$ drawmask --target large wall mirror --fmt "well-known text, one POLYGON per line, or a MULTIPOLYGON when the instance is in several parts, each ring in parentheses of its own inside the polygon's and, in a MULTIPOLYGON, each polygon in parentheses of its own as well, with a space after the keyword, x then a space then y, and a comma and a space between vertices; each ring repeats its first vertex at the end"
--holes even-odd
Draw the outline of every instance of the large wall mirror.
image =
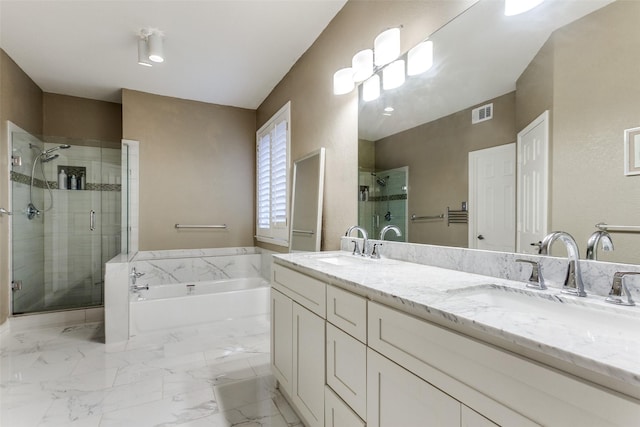
POLYGON ((325 148, 320 149, 302 157, 294 162, 293 176, 292 221, 290 232, 290 252, 313 251, 320 251, 321 246, 322 218, 325 160, 325 148))
MULTIPOLYGON (((640 142, 625 148, 625 130, 640 127, 640 2, 629 0, 547 0, 527 13, 505 17, 503 0, 481 0, 429 37, 434 42, 434 64, 428 72, 408 78, 401 88, 382 92, 379 99, 364 103, 360 94, 359 123, 359 223, 373 235, 388 222, 384 209, 367 207, 367 195, 375 194, 377 204, 403 200, 405 210, 391 209, 390 219, 406 223, 407 242, 535 253, 538 236, 559 229, 574 235, 584 259, 588 240, 598 223, 640 226, 640 175, 625 175, 625 162, 640 162, 640 142), (528 172, 527 160, 537 155, 539 135, 545 135, 547 148, 545 180, 528 182, 538 171, 528 172), (377 178, 385 179, 395 170, 406 170, 406 186, 399 185, 392 194, 383 194, 377 178), (493 227, 507 226, 513 229, 505 248, 487 246, 493 227), (487 176, 514 174, 516 180, 499 191, 490 191, 494 183, 487 176), (517 201, 546 190, 545 203, 526 203, 517 201), (543 224, 539 230, 527 234, 530 221, 543 224), (459 216, 459 222, 447 222, 447 209, 459 216), (494 160, 498 152, 510 161, 494 160), (485 216, 482 225, 475 222, 481 214, 485 216), (485 200, 495 196, 500 198, 500 202, 485 200), (518 232, 524 241, 517 246, 518 232)), ((610 232, 615 251, 598 250, 598 260, 640 264, 640 233, 610 232)), ((553 255, 562 255, 562 250, 554 247, 553 255)))

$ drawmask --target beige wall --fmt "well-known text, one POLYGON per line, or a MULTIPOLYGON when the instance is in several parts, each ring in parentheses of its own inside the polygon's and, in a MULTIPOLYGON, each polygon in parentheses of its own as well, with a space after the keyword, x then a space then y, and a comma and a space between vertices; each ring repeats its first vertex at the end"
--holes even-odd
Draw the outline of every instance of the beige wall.
MULTIPOLYGON (((358 168, 357 91, 341 96, 334 96, 332 92, 332 78, 335 71, 350 65, 352 56, 359 50, 372 47, 375 36, 389 27, 402 25, 402 50, 406 51, 472 4, 476 0, 449 0, 414 2, 382 1, 360 1, 350 0, 342 9, 310 48, 297 62, 256 111, 258 127, 267 121, 282 105, 291 99, 292 143, 292 159, 296 159, 321 147, 326 147, 326 165, 323 219, 323 250, 338 249, 340 237, 349 225, 357 224, 357 172, 358 168)), ((277 248, 259 244, 264 247, 277 248)))
MULTIPOLYGON (((0 207, 8 208, 9 204, 7 189, 9 185, 8 180, 8 146, 6 121, 9 120, 30 133, 42 134, 42 100, 43 94, 40 89, 3 50, 0 50, 0 126, 1 130, 0 139, 0 172, 0 207)), ((4 323, 9 315, 10 281, 10 270, 9 259, 10 243, 8 239, 9 223, 7 216, 0 216, 0 324, 4 323)))
POLYGON ((155 95, 125 89, 122 94, 123 106, 123 138, 140 141, 140 250, 219 247, 232 246, 252 246, 254 233, 255 147, 256 113, 252 110, 222 106, 155 95), (175 230, 175 223, 190 224, 228 224, 228 230, 175 230))
MULTIPOLYGON (((618 1, 554 32, 517 82, 517 129, 520 130, 545 110, 550 110, 550 218, 549 230, 565 230, 574 236, 584 257, 588 236, 596 230, 594 224, 601 222, 626 225, 640 225, 640 176, 623 176, 623 133, 625 129, 640 126, 638 103, 640 96, 640 82, 637 77, 640 67, 637 51, 640 40, 634 17, 640 16, 640 2, 618 1)), ((636 263, 640 262, 640 248, 637 235, 617 233, 613 235, 615 251, 610 253, 599 250, 598 255, 600 260, 636 263)), ((554 249, 554 254, 562 254, 561 248, 554 249)))
POLYGON ((122 108, 121 104, 63 95, 48 93, 44 93, 43 102, 43 133, 48 136, 61 136, 82 139, 94 139, 115 142, 119 148, 122 136, 122 108))
MULTIPOLYGON (((409 166, 409 184, 408 213, 423 216, 437 215, 445 213, 447 207, 456 210, 460 209, 462 201, 468 201, 468 152, 515 142, 515 92, 494 99, 486 102, 494 103, 494 119, 476 124, 471 124, 471 110, 477 106, 470 108, 377 141, 375 145, 376 170, 384 170, 405 166, 409 166)), ((464 224, 454 224, 448 227, 445 220, 409 222, 408 238, 410 242, 463 247, 467 247, 468 237, 468 226, 464 224)))
MULTIPOLYGON (((637 53, 640 42, 637 19, 640 15, 640 2, 618 1, 555 33, 553 116, 552 208, 551 227, 572 233, 583 249, 597 222, 627 225, 640 225, 640 176, 623 176, 623 133, 626 129, 640 126, 640 58, 637 53)), ((610 254, 599 250, 599 259, 636 263, 640 262, 640 242, 638 235, 617 233, 613 237, 616 251, 610 254)))

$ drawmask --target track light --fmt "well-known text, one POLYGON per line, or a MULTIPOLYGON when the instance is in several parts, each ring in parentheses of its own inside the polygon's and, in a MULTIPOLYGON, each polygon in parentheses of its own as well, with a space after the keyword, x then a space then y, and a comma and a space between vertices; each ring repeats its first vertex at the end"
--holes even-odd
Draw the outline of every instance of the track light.
POLYGON ((159 31, 153 31, 148 37, 148 46, 149 60, 158 63, 164 62, 163 44, 162 35, 159 31))
POLYGON ((147 28, 144 28, 140 30, 138 41, 138 65, 151 66, 155 63, 160 63, 164 62, 163 41, 163 34, 160 30, 147 28))

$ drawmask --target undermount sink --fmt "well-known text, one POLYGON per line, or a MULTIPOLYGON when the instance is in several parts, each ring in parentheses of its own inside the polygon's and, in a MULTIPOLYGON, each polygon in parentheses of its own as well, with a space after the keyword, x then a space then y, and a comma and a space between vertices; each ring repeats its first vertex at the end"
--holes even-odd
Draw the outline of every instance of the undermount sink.
POLYGON ((624 307, 612 306, 591 298, 580 298, 551 293, 535 292, 502 286, 482 285, 468 288, 450 291, 453 297, 463 297, 474 301, 483 306, 489 306, 503 312, 514 313, 521 313, 536 317, 539 326, 549 326, 543 322, 561 323, 567 325, 575 331, 607 331, 612 334, 627 333, 635 335, 640 325, 640 307, 624 307))
POLYGON ((332 255, 334 256, 322 257, 315 258, 319 261, 338 266, 346 266, 361 265, 364 263, 370 263, 375 261, 361 256, 353 255, 332 255))

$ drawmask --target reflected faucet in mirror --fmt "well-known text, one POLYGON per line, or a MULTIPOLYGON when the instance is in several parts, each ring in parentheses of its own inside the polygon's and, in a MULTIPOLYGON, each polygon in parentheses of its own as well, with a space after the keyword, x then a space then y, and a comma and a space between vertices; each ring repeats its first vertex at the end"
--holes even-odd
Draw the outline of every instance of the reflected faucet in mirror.
POLYGON ((543 239, 540 250, 541 255, 550 255, 551 246, 556 240, 560 240, 565 245, 568 255, 568 264, 566 277, 561 292, 582 297, 586 297, 587 295, 584 289, 584 285, 582 279, 579 261, 579 251, 574 238, 568 233, 561 231, 556 231, 549 234, 543 239))
POLYGON ((587 246, 586 259, 591 260, 597 260, 597 249, 600 242, 602 242, 602 249, 605 251, 614 251, 614 246, 610 235, 607 231, 599 230, 593 233, 589 238, 587 242, 587 246))
POLYGON ((399 227, 391 224, 392 225, 387 225, 382 228, 380 232, 379 240, 385 240, 385 237, 386 233, 390 230, 392 230, 396 233, 394 234, 398 237, 402 237, 402 233, 399 227))

